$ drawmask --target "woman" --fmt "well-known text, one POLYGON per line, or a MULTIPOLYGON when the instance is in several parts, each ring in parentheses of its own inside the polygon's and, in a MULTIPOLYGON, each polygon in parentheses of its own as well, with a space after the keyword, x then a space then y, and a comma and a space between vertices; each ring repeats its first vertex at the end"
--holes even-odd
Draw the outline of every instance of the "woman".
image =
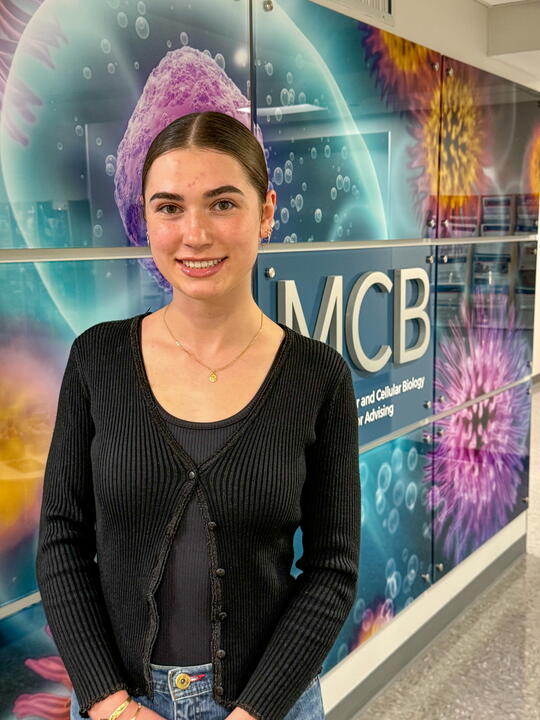
POLYGON ((216 111, 184 115, 161 131, 150 145, 143 168, 141 201, 153 260, 174 291, 171 303, 155 312, 92 326, 73 341, 60 391, 57 418, 46 468, 36 572, 48 623, 73 685, 71 717, 150 720, 195 717, 205 720, 319 720, 324 717, 319 680, 321 666, 352 606, 358 578, 360 507, 356 405, 350 370, 340 354, 325 343, 304 336, 263 314, 253 299, 251 280, 261 237, 270 237, 277 193, 270 189, 263 149, 242 122, 216 111), (304 549, 297 578, 292 577, 293 534, 300 525, 304 549))

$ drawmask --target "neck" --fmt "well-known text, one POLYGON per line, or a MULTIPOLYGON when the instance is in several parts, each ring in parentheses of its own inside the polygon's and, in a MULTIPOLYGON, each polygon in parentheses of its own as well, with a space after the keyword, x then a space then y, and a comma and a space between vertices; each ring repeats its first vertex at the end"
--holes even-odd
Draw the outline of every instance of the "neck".
MULTIPOLYGON (((165 320, 173 335, 192 352, 209 357, 214 357, 243 348, 250 342, 261 326, 261 310, 255 302, 252 296, 245 302, 237 303, 232 307, 225 302, 211 302, 174 295, 170 305, 159 312, 166 313, 165 320)), ((263 315, 260 336, 264 331, 264 313, 263 315)), ((169 332, 163 323, 166 334, 170 337, 169 332)))

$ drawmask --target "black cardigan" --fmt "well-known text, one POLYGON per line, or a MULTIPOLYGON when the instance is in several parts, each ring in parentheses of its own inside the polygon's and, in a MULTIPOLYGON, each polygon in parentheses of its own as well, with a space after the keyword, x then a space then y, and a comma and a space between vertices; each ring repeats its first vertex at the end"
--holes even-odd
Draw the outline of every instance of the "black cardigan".
POLYGON ((50 629, 79 701, 81 717, 87 718, 90 706, 123 687, 132 695, 154 696, 149 662, 158 624, 155 596, 176 529, 190 495, 196 492, 204 512, 210 562, 213 687, 213 700, 227 708, 242 707, 259 720, 282 720, 321 667, 355 601, 360 549, 360 490, 357 411, 350 370, 342 356, 328 344, 305 336, 281 324, 287 334, 250 416, 217 452, 198 466, 174 438, 160 414, 144 368, 140 342, 141 316, 98 323, 77 336, 71 346, 60 390, 56 420, 46 465, 36 563, 37 580, 50 629), (290 573, 294 555, 292 538, 300 523, 304 555, 296 562, 301 574, 294 578, 290 573))

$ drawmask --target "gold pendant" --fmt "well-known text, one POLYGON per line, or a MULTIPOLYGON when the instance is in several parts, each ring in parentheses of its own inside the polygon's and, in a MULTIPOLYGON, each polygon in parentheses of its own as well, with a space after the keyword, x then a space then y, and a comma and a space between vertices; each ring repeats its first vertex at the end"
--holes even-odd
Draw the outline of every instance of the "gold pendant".
POLYGON ((217 377, 216 373, 213 370, 209 377, 209 381, 212 382, 216 382, 218 378, 217 377))

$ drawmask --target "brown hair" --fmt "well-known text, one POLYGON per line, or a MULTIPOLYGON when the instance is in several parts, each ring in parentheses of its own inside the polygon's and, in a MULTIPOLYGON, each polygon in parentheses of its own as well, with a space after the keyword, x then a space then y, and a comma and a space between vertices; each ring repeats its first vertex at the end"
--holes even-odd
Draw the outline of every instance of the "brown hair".
POLYGON ((144 199, 146 178, 152 164, 157 157, 173 149, 186 148, 206 148, 229 154, 243 166, 249 181, 256 191, 261 202, 261 209, 265 202, 269 183, 267 166, 263 148, 251 131, 240 121, 229 115, 214 110, 187 114, 176 119, 163 129, 153 140, 147 152, 142 171, 142 195, 144 199))

